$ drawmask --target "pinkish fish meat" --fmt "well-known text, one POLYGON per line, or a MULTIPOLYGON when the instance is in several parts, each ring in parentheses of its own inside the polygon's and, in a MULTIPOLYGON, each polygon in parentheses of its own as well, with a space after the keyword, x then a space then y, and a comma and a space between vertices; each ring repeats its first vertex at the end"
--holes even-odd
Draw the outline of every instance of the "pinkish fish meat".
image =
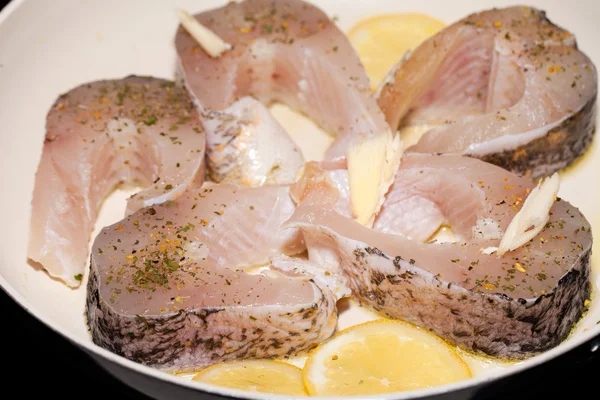
MULTIPOLYGON (((477 187, 473 186, 472 181, 486 178, 475 170, 451 174, 441 168, 431 168, 421 165, 417 168, 412 167, 415 157, 407 156, 408 164, 402 165, 395 175, 393 183, 386 195, 380 211, 374 219, 373 229, 386 233, 401 235, 413 240, 424 241, 430 238, 443 226, 452 226, 455 234, 461 237, 469 237, 476 223, 485 224, 484 212, 489 212, 490 208, 485 202, 485 194, 477 187)), ((311 162, 307 163, 299 180, 291 186, 291 194, 296 204, 317 204, 330 207, 337 213, 352 219, 347 164, 343 159, 336 162, 311 162)), ((498 235, 499 224, 487 224, 484 234, 489 235, 498 235)), ((491 184, 501 188, 504 182, 495 180, 491 184)))
POLYGON ((391 127, 422 127, 426 132, 415 145, 407 150, 425 153, 449 153, 473 156, 503 167, 517 174, 538 177, 549 174, 568 165, 585 151, 592 139, 596 120, 597 73, 592 61, 578 49, 574 35, 549 21, 544 12, 530 7, 512 7, 490 10, 470 15, 446 28, 423 43, 393 69, 380 90, 379 103, 391 127))
POLYGON ((352 219, 347 163, 345 159, 341 159, 332 163, 327 161, 319 162, 312 161, 306 164, 299 179, 290 187, 290 193, 293 199, 296 204, 314 204, 325 205, 332 208, 338 213, 352 219))
POLYGON ((553 204, 548 222, 539 234, 523 246, 500 256, 483 251, 498 245, 508 225, 533 187, 532 182, 493 165, 467 157, 451 155, 438 156, 412 154, 404 157, 394 185, 384 206, 404 210, 406 201, 417 215, 423 215, 425 229, 416 231, 411 217, 399 212, 373 229, 368 229, 335 211, 337 202, 307 201, 298 207, 288 226, 301 228, 312 261, 343 277, 346 284, 361 301, 373 309, 392 318, 404 319, 429 329, 453 343, 470 350, 503 358, 522 359, 555 346, 563 340, 585 309, 585 301, 590 297, 590 258, 592 237, 590 225, 577 208, 560 199, 553 204), (456 243, 424 243, 414 239, 426 237, 441 221, 445 221, 456 230, 456 243), (386 233, 385 226, 387 222, 395 223, 394 232, 386 233))
POLYGON ((186 190, 200 185, 204 178, 204 155, 205 137, 192 103, 185 90, 174 86, 173 82, 155 78, 130 76, 124 79, 99 81, 81 85, 60 96, 48 113, 44 146, 36 177, 33 198, 28 257, 42 264, 49 274, 72 286, 79 286, 86 264, 90 237, 97 214, 104 198, 120 183, 133 183, 146 187, 128 201, 128 213, 139 208, 174 199, 186 190))
POLYGON ((113 225, 103 229, 96 239, 92 249, 90 278, 88 282, 87 315, 93 342, 127 358, 167 371, 186 371, 226 360, 291 355, 326 339, 334 332, 337 323, 336 300, 347 290, 325 275, 311 261, 281 256, 295 254, 306 250, 298 229, 283 229, 282 225, 293 213, 295 208, 287 187, 273 185, 257 188, 244 188, 229 184, 206 184, 202 188, 184 193, 175 201, 144 208, 113 225), (264 272, 256 274, 247 273, 249 267, 263 266, 264 272))
POLYGON ((282 128, 265 116, 258 118, 254 124, 240 124, 235 121, 242 118, 229 110, 239 101, 250 102, 246 97, 251 96, 263 103, 282 102, 307 115, 327 131, 335 135, 337 139, 327 152, 327 160, 344 157, 349 146, 356 141, 390 130, 371 92, 369 81, 357 55, 346 37, 319 8, 299 0, 286 0, 275 2, 268 0, 245 0, 195 15, 196 19, 234 47, 216 58, 209 56, 181 26, 178 30, 175 41, 180 63, 181 74, 186 86, 195 97, 207 132, 208 171, 218 181, 239 182, 239 176, 253 175, 252 180, 267 180, 264 174, 248 173, 257 165, 268 165, 260 171, 270 171, 274 168, 291 168, 293 177, 300 165, 295 144, 289 139, 275 139, 270 150, 244 144, 261 140, 250 136, 266 135, 259 128, 261 124, 275 131, 269 135, 286 135, 282 128), (275 146, 278 154, 287 155, 288 165, 274 163, 270 152, 275 146))

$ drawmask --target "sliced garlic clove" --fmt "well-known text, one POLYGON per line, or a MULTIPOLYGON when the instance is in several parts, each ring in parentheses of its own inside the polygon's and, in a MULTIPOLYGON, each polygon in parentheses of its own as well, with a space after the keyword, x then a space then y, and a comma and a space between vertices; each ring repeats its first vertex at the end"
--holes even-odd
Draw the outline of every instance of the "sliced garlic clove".
POLYGON ((403 143, 398 135, 393 135, 391 131, 386 132, 376 136, 368 138, 353 145, 349 150, 347 155, 351 208, 354 218, 363 225, 371 226, 385 199, 386 194, 392 184, 403 153, 403 143))
POLYGON ((180 22, 186 30, 200 45, 211 57, 215 58, 220 56, 224 52, 232 48, 231 44, 224 41, 212 31, 200 23, 191 15, 187 11, 180 9, 176 11, 180 22))
POLYGON ((560 176, 555 172, 551 177, 539 182, 537 186, 533 189, 525 201, 522 208, 515 216, 507 228, 498 248, 497 254, 500 256, 523 245, 536 236, 544 227, 549 219, 549 212, 556 198, 560 185, 560 176))

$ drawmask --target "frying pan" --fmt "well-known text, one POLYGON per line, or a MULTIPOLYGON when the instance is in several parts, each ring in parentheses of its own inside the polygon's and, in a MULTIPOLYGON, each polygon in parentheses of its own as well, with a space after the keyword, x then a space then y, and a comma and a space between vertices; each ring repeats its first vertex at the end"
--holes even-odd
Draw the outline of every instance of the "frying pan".
MULTIPOLYGON (((28 261, 26 255, 31 196, 35 171, 40 156, 46 113, 57 95, 83 82, 106 78, 115 78, 134 74, 173 78, 175 63, 175 53, 172 42, 177 23, 174 8, 184 8, 192 12, 223 5, 221 0, 179 1, 58 0, 51 2, 14 0, 0 14, 0 118, 3 130, 0 134, 0 185, 4 190, 0 203, 5 224, 0 236, 3 249, 0 255, 0 287, 25 310, 88 354, 113 375, 150 396, 161 399, 214 398, 225 396, 244 398, 275 399, 284 397, 262 394, 253 394, 201 384, 181 377, 170 375, 125 359, 93 344, 86 329, 84 315, 85 284, 74 290, 51 278, 37 265, 28 261)), ((466 381, 422 390, 376 396, 372 399, 398 399, 428 397, 453 398, 468 397, 482 387, 549 361, 582 345, 596 348, 600 330, 600 301, 594 295, 589 310, 568 339, 555 348, 508 368, 491 367, 466 381)), ((317 4, 329 14, 337 16, 341 28, 346 29, 361 19, 375 14, 406 11, 426 13, 449 23, 477 10, 513 4, 504 0, 471 2, 467 0, 426 0, 410 4, 389 0, 321 0, 317 4)), ((593 230, 600 229, 600 213, 597 206, 600 196, 600 149, 595 140, 590 151, 563 176, 560 196, 576 205, 592 223, 593 230)), ((576 8, 563 1, 539 1, 524 2, 546 10, 551 20, 575 33, 580 47, 596 64, 600 66, 600 48, 597 44, 596 25, 600 17, 600 9, 593 0, 581 0, 576 8)), ((105 202, 97 224, 97 229, 122 218, 127 193, 117 192, 105 202)), ((351 325, 365 317, 351 308, 340 317, 344 325, 351 325)), ((599 289, 599 258, 592 259, 594 294, 599 289)), ((302 147, 312 147, 311 138, 302 147)), ((595 244, 594 254, 600 253, 595 244)))

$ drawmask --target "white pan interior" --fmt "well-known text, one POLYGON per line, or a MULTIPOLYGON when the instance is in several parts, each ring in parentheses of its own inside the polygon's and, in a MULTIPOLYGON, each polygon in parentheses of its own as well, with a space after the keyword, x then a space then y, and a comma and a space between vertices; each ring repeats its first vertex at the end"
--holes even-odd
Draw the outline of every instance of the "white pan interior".
MULTIPOLYGON (((132 74, 174 78, 175 52, 172 41, 178 23, 174 11, 178 6, 193 12, 226 4, 221 0, 156 1, 82 0, 29 1, 18 0, 6 7, 0 15, 0 164, 1 212, 4 226, 0 233, 0 284, 18 302, 38 318, 79 345, 109 360, 153 377, 208 391, 240 396, 235 391, 201 385, 186 378, 162 373, 126 360, 97 347, 91 342, 84 319, 85 279, 81 288, 74 290, 51 278, 37 266, 28 262, 26 256, 31 197, 35 172, 41 153, 46 113, 57 96, 75 86, 88 81, 123 77, 132 74)), ((512 5, 512 1, 484 0, 475 3, 468 0, 426 0, 412 4, 391 0, 319 0, 318 4, 331 16, 336 16, 341 29, 346 30, 359 20, 375 14, 406 11, 426 13, 450 23, 478 9, 512 5)), ((444 387, 399 394, 395 398, 430 394, 475 384, 519 371, 554 357, 600 333, 600 298, 592 297, 590 309, 569 338, 559 346, 527 361, 514 365, 501 364, 482 359, 468 358, 476 376, 471 380, 444 387)), ((600 149, 596 139, 590 150, 576 165, 563 173, 559 195, 581 209, 592 225, 593 232, 600 231, 600 185, 600 149)), ((576 8, 561 0, 539 1, 524 2, 546 10, 550 19, 576 34, 580 48, 600 67, 600 47, 597 43, 597 22, 600 18, 600 9, 594 0, 580 1, 576 8)), ((275 114, 297 140, 309 160, 321 157, 330 139, 311 122, 282 106, 274 106, 275 114)), ((122 218, 127 192, 117 192, 106 201, 97 224, 97 230, 122 218)), ((345 304, 340 316, 340 329, 376 317, 372 314, 351 303, 345 304)), ((594 295, 599 288, 600 248, 596 240, 592 260, 594 295)), ((263 398, 275 398, 264 394, 263 398)))

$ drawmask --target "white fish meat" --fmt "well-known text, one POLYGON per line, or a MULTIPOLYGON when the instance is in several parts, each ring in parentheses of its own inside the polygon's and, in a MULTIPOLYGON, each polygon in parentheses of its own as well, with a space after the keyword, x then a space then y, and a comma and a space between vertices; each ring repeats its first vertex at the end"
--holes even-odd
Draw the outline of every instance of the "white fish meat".
MULTIPOLYGON (((497 247, 508 225, 533 187, 531 182, 500 168, 475 159, 459 156, 405 155, 398 175, 420 176, 424 178, 404 182, 394 204, 402 204, 402 198, 421 197, 413 203, 414 207, 424 206, 427 215, 431 213, 425 200, 432 201, 442 219, 457 227, 458 241, 454 243, 423 243, 398 234, 387 234, 384 229, 367 229, 335 211, 334 202, 322 203, 308 202, 298 207, 288 226, 302 228, 310 259, 343 278, 354 294, 362 303, 387 316, 407 320, 429 329, 451 342, 473 351, 504 358, 523 359, 555 346, 566 337, 585 309, 585 301, 590 297, 590 257, 592 242, 591 228, 584 216, 566 201, 558 199, 552 207, 548 222, 540 233, 526 244, 500 257, 484 250, 490 247, 497 247), (427 189, 428 175, 439 183, 426 190, 417 187, 423 181, 427 189), (442 182, 436 177, 442 170, 446 179, 442 182), (455 209, 444 204, 465 204, 455 209)), ((411 233, 413 225, 398 224, 396 228, 401 234, 407 225, 411 233)), ((431 225, 426 218, 423 224, 431 225)))
POLYGON ((291 355, 325 340, 335 331, 337 322, 336 300, 348 290, 327 279, 311 262, 297 258, 286 258, 281 255, 293 255, 306 250, 298 229, 283 229, 282 225, 295 212, 288 187, 275 185, 256 188, 243 188, 235 185, 206 183, 202 188, 184 193, 172 202, 144 208, 102 231, 94 242, 91 259, 91 274, 88 282, 87 315, 93 340, 97 344, 127 358, 164 370, 185 371, 231 359, 260 358, 291 355), (249 267, 262 266, 263 272, 256 274, 246 273, 249 267))
POLYGON ((288 135, 281 125, 274 119, 265 105, 251 97, 244 97, 223 111, 200 110, 205 131, 209 133, 207 137, 207 164, 209 176, 212 181, 226 183, 235 183, 246 186, 260 186, 264 184, 289 184, 295 181, 297 172, 303 167, 304 160, 301 150, 288 135))
POLYGON ((449 26, 424 42, 392 70, 381 88, 378 101, 391 127, 422 127, 426 131, 417 143, 407 150, 424 153, 446 153, 470 155, 498 165, 517 173, 535 178, 547 175, 570 164, 585 151, 592 139, 596 121, 597 73, 594 64, 577 46, 574 35, 549 21, 544 12, 534 8, 518 6, 475 13, 449 26))
POLYGON ((86 264, 90 237, 102 200, 120 184, 139 184, 145 188, 128 200, 128 213, 141 207, 171 200, 190 188, 200 186, 204 179, 204 160, 205 136, 192 103, 184 89, 176 87, 173 82, 155 78, 130 76, 124 79, 99 81, 83 84, 60 96, 48 113, 43 151, 36 175, 33 198, 28 257, 41 264, 52 276, 60 279, 70 286, 79 286, 86 264))
POLYGON ((231 108, 240 108, 235 104, 250 96, 266 105, 276 102, 281 102, 307 115, 314 121, 337 138, 327 153, 326 159, 344 158, 350 145, 360 140, 390 130, 371 91, 368 78, 358 57, 347 38, 321 10, 311 4, 298 0, 271 1, 267 0, 246 0, 238 3, 232 2, 221 8, 210 10, 193 16, 203 25, 234 47, 215 58, 210 56, 183 27, 179 28, 175 41, 180 63, 180 72, 185 85, 195 97, 208 134, 208 166, 210 175, 218 180, 240 183, 240 176, 252 176, 251 181, 267 181, 264 171, 268 171, 275 165, 269 152, 260 146, 244 146, 239 143, 255 143, 262 139, 248 136, 268 135, 273 142, 271 148, 288 160, 288 166, 280 165, 293 170, 285 176, 294 176, 302 164, 298 159, 297 148, 291 140, 274 137, 286 135, 283 129, 261 111, 257 111, 262 121, 244 129, 229 129, 239 117, 231 108), (273 130, 269 134, 262 132, 259 126, 273 130), (224 119, 231 121, 226 124, 218 123, 224 119))

